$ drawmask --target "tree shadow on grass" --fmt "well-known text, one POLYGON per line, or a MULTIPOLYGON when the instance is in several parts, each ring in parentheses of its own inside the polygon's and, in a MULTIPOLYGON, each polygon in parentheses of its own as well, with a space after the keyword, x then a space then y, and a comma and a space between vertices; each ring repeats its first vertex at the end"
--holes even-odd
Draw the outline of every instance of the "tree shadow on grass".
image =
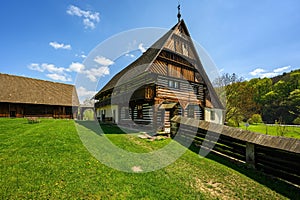
POLYGON ((96 121, 82 121, 76 120, 75 123, 86 128, 87 129, 88 129, 100 136, 103 134, 104 134, 104 132, 100 127, 98 122, 96 121))
MULTIPOLYGON (((208 159, 215 161, 228 167, 250 178, 263 185, 290 199, 300 199, 300 187, 298 187, 294 185, 267 174, 264 173, 260 171, 246 167, 246 165, 242 163, 238 163, 237 161, 230 160, 229 158, 221 156, 221 155, 211 152, 205 157, 208 159)), ((198 154, 200 149, 200 147, 196 146, 193 144, 188 148, 193 152, 198 154)))

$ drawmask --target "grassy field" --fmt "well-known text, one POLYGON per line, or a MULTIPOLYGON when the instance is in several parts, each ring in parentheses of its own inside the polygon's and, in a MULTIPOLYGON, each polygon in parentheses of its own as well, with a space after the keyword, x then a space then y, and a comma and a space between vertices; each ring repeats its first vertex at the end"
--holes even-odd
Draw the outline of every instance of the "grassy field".
MULTIPOLYGON (((300 139, 300 127, 290 126, 269 125, 264 124, 251 124, 247 129, 248 130, 254 132, 271 135, 278 136, 282 136, 287 137, 300 139)), ((246 129, 246 127, 244 123, 240 128, 247 130, 246 129)))
MULTIPOLYGON (((80 139, 90 138, 96 134, 100 140, 103 135, 99 134, 88 122, 76 124, 71 120, 44 120, 36 124, 28 124, 25 119, 0 119, 0 199, 7 199, 139 199, 286 199, 290 198, 295 199, 299 198, 299 191, 279 181, 273 180, 255 171, 240 167, 214 156, 202 158, 189 149, 175 162, 168 166, 152 172, 144 173, 129 173, 116 170, 101 163, 90 154, 80 139), (76 132, 76 127, 82 130, 80 134, 76 132)), ((171 143, 171 139, 150 142, 137 137, 136 133, 128 134, 123 134, 117 129, 113 127, 104 127, 112 133, 106 135, 113 144, 131 152, 151 152, 171 143)))

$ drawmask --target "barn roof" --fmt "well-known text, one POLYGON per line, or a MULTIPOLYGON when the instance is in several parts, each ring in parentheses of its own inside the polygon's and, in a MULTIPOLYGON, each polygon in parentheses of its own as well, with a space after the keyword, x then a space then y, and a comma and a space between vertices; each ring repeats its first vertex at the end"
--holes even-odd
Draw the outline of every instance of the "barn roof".
POLYGON ((168 42, 171 37, 179 30, 183 31, 186 37, 190 42, 192 46, 192 49, 195 53, 195 58, 197 61, 197 69, 201 77, 204 81, 208 88, 211 98, 211 102, 215 108, 219 108, 224 109, 224 108, 213 87, 203 67, 199 57, 191 39, 190 35, 184 20, 181 20, 160 38, 150 47, 136 60, 130 64, 113 77, 95 96, 96 98, 102 93, 110 90, 114 88, 117 84, 120 79, 129 81, 134 78, 138 74, 151 73, 151 66, 156 59, 164 48, 168 42))
POLYGON ((41 80, 13 75, 3 74, 0 73, 0 102, 18 103, 33 104, 53 105, 68 106, 78 106, 79 102, 76 90, 74 85, 60 83, 41 80))

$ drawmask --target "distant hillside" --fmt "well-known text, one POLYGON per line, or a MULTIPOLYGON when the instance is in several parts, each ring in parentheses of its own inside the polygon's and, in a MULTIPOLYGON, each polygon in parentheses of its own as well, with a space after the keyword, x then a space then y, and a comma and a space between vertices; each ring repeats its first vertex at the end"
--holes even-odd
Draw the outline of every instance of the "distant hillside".
POLYGON ((287 73, 285 72, 282 74, 271 78, 271 79, 273 83, 274 84, 281 80, 285 80, 289 79, 290 75, 290 74, 295 73, 300 73, 300 69, 296 69, 298 70, 294 70, 292 71, 287 73))
MULTIPOLYGON (((256 78, 246 81, 241 78, 239 78, 235 75, 224 74, 219 81, 226 87, 226 121, 233 125, 238 126, 241 121, 249 121, 254 114, 261 114, 262 120, 266 123, 300 124, 300 68, 287 73, 270 78, 256 78)), ((219 94, 224 96, 224 94, 219 94)))

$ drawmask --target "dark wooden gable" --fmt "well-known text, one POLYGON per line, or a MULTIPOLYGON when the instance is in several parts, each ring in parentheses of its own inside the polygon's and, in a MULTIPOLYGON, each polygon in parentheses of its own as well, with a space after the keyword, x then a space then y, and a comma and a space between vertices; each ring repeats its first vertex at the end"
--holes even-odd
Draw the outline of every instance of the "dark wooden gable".
POLYGON ((204 69, 196 49, 190 36, 190 34, 185 23, 183 19, 172 28, 170 33, 160 48, 156 57, 147 70, 153 73, 155 73, 176 78, 183 78, 188 81, 204 84, 208 89, 208 93, 206 97, 211 107, 223 109, 223 106, 218 97, 204 69))
POLYGON ((177 24, 158 40, 140 57, 112 78, 95 96, 96 99, 100 99, 104 95, 111 92, 111 91, 121 79, 122 84, 127 84, 131 81, 136 78, 136 74, 147 74, 151 73, 178 78, 183 78, 189 81, 203 84, 207 87, 209 92, 206 96, 211 105, 211 107, 224 109, 203 67, 193 43, 186 25, 182 19, 177 24), (130 71, 134 72, 133 75, 130 71))

